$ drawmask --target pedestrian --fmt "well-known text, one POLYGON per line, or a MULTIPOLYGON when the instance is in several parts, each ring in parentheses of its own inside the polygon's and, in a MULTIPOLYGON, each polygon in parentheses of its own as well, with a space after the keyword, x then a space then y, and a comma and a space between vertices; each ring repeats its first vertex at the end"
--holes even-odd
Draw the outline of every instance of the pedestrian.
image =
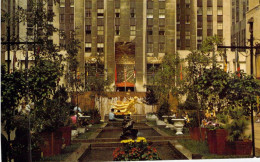
POLYGON ((115 117, 114 110, 112 107, 110 114, 109 112, 109 121, 115 121, 115 117))

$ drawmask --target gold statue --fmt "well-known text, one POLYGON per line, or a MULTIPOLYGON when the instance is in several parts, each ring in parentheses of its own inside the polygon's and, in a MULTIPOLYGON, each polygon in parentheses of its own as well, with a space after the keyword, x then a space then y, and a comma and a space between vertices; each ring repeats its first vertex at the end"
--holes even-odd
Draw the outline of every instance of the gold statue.
POLYGON ((114 103, 112 108, 114 108, 116 110, 115 115, 125 115, 137 113, 136 112, 135 104, 137 103, 142 104, 144 104, 137 101, 138 97, 136 95, 134 98, 124 102, 120 101, 116 101, 118 102, 115 104, 114 103))

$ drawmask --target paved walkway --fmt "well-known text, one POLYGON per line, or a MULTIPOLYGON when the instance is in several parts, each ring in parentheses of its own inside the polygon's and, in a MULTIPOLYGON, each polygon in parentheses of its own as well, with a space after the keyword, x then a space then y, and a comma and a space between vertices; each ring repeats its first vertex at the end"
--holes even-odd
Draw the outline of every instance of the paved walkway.
MULTIPOLYGON (((256 156, 260 157, 260 123, 254 123, 255 135, 255 142, 256 152, 256 156)), ((250 127, 246 132, 246 134, 251 134, 251 122, 250 124, 249 128, 250 127)))

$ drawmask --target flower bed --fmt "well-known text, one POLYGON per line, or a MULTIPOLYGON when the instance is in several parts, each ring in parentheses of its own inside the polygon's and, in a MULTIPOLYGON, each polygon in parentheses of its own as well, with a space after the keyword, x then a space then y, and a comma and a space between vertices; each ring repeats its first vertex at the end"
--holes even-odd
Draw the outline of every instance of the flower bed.
POLYGON ((152 143, 147 143, 146 139, 143 137, 139 137, 135 140, 130 139, 128 140, 122 140, 121 143, 123 143, 123 147, 119 147, 114 150, 113 153, 113 160, 116 161, 129 161, 152 160, 160 160, 160 158, 156 149, 157 148, 152 147, 151 144, 152 143))

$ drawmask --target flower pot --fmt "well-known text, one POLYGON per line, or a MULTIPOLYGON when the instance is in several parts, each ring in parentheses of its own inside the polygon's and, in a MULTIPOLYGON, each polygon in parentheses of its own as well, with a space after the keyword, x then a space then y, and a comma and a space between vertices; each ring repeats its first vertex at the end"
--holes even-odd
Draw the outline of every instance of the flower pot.
POLYGON ((228 133, 227 132, 225 129, 218 129, 214 130, 207 130, 207 139, 210 153, 215 154, 217 154, 222 155, 226 153, 225 151, 226 149, 226 138, 228 133))
POLYGON ((59 128, 59 131, 63 132, 62 133, 62 137, 64 140, 64 142, 63 143, 67 146, 71 144, 71 127, 67 126, 68 127, 63 127, 59 128))
POLYGON ((216 154, 217 150, 216 143, 216 130, 207 130, 207 140, 210 154, 211 153, 212 154, 216 154))
POLYGON ((225 154, 226 140, 228 133, 225 129, 217 129, 216 132, 216 142, 217 152, 215 152, 219 155, 223 155, 225 154))
POLYGON ((252 141, 236 141, 234 142, 235 144, 235 154, 238 155, 250 155, 252 150, 252 141))
POLYGON ((42 151, 44 157, 46 157, 56 155, 61 153, 62 141, 62 132, 60 131, 57 131, 53 132, 45 132, 41 134, 42 139, 43 137, 44 143, 41 147, 41 151, 42 151))
POLYGON ((226 155, 235 155, 236 154, 235 143, 236 142, 232 142, 228 141, 226 143, 226 148, 225 149, 226 155))
MULTIPOLYGON (((198 127, 192 127, 194 128, 189 128, 189 131, 191 139, 194 140, 199 141, 200 139, 200 128, 198 127)), ((206 137, 206 131, 207 129, 205 128, 201 128, 201 140, 203 140, 204 141, 206 137)))

